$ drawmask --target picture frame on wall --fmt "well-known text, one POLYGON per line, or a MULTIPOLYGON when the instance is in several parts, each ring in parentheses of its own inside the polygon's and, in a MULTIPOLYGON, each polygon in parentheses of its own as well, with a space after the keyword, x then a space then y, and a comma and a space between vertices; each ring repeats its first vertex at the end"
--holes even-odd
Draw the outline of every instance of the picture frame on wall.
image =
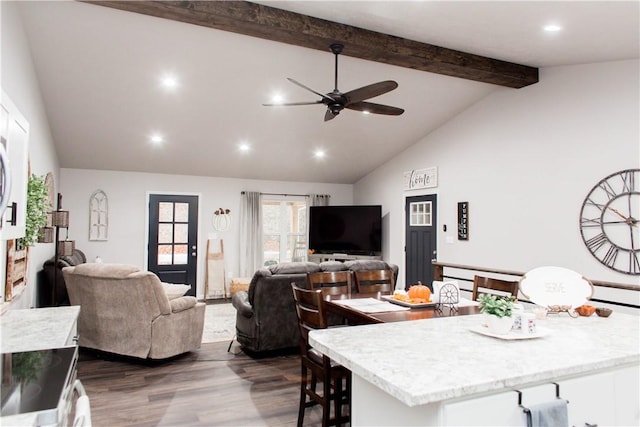
POLYGON ((468 240, 469 234, 469 202, 458 202, 458 224, 457 228, 458 236, 458 240, 464 241, 468 240))

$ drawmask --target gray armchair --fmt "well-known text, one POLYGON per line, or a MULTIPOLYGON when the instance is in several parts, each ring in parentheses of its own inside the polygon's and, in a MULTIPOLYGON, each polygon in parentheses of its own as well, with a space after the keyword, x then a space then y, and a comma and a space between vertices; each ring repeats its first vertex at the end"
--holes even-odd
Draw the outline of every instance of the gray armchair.
POLYGON ((184 296, 169 300, 159 279, 155 274, 128 265, 87 263, 74 267, 65 267, 63 272, 71 304, 81 306, 78 322, 79 346, 139 358, 163 359, 200 348, 204 325, 205 303, 198 303, 194 297, 184 296))

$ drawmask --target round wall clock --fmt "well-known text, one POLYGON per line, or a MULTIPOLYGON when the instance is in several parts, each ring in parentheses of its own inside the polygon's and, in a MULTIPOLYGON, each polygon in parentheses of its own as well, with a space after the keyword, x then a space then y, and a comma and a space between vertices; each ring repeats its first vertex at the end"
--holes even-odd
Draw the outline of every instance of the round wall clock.
POLYGON ((618 272, 633 275, 640 275, 640 169, 628 169, 609 175, 596 184, 587 195, 582 205, 580 216, 580 230, 584 243, 593 256, 606 266, 618 272))

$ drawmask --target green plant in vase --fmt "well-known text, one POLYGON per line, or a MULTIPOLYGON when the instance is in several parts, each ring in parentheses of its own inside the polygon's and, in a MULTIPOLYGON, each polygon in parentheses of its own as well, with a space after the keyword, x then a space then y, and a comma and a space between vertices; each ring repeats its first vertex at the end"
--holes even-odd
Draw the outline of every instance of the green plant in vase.
POLYGON ((28 180, 27 193, 26 215, 25 222, 25 236, 19 240, 18 244, 22 246, 33 246, 38 240, 40 229, 47 225, 47 212, 51 210, 48 200, 48 188, 45 182, 45 176, 39 176, 32 174, 28 180))
POLYGON ((515 298, 514 296, 504 297, 486 294, 481 294, 477 298, 481 312, 487 315, 487 323, 490 331, 497 334, 505 334, 509 332, 513 324, 513 320, 511 316, 514 306, 515 298))
POLYGON ((510 317, 514 306, 515 298, 514 296, 504 297, 486 294, 480 294, 477 299, 481 312, 487 314, 494 315, 500 318, 505 317, 510 317))

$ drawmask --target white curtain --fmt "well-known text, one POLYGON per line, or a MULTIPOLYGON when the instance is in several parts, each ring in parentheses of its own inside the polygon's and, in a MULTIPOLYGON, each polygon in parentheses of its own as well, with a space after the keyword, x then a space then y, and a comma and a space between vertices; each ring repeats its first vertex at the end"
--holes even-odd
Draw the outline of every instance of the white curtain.
POLYGON ((309 197, 309 206, 327 206, 329 205, 330 195, 325 195, 311 194, 309 197))
POLYGON ((261 194, 258 192, 241 192, 240 220, 240 240, 239 244, 240 250, 239 268, 241 277, 252 277, 255 271, 262 266, 262 223, 261 194))

